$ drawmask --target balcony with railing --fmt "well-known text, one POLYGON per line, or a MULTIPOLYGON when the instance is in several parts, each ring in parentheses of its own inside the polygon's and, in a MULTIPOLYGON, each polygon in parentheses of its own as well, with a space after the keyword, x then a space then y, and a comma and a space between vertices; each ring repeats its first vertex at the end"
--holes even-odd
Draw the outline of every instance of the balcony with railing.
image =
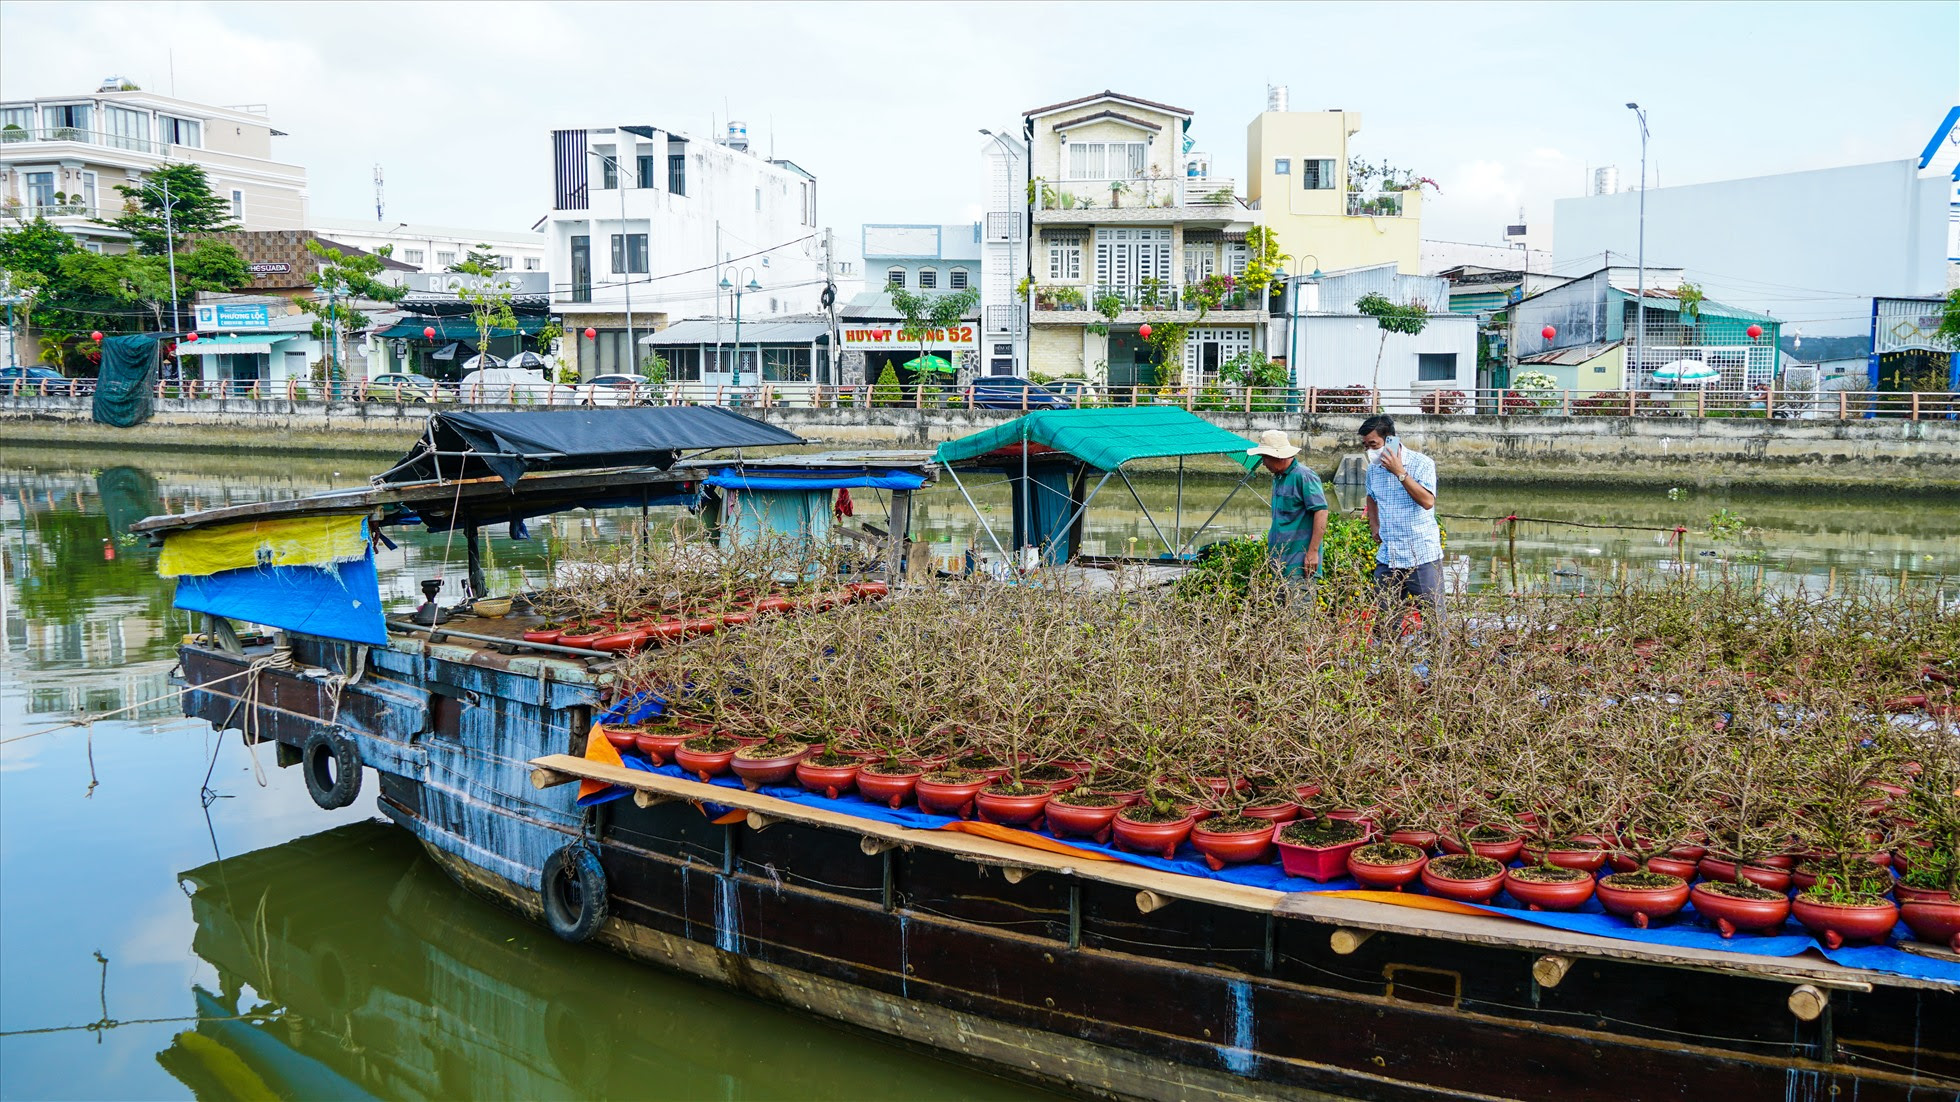
POLYGON ((1217 177, 1141 177, 1120 179, 1036 180, 1032 196, 1037 223, 1179 222, 1226 223, 1243 217, 1247 207, 1238 196, 1236 180, 1217 177))
POLYGON ((42 128, 16 128, 0 130, 0 146, 40 143, 75 143, 156 155, 166 154, 171 147, 171 143, 155 141, 145 137, 132 136, 79 127, 46 127, 42 128))
POLYGON ((1081 287, 1053 286, 1036 288, 1033 320, 1042 324, 1088 324, 1102 319, 1133 324, 1154 316, 1173 321, 1195 321, 1202 315, 1207 321, 1227 324, 1265 321, 1268 305, 1266 296, 1222 277, 1185 283, 1148 279, 1130 283, 1099 283, 1081 287))
POLYGON ((1348 216, 1387 217, 1402 217, 1404 212, 1403 192, 1384 192, 1373 196, 1355 192, 1348 192, 1346 198, 1346 212, 1348 216))
POLYGON ((114 217, 121 212, 79 201, 21 202, 13 197, 8 197, 4 203, 4 215, 9 218, 33 219, 37 217, 51 219, 69 218, 106 219, 114 217))
POLYGON ((984 332, 991 334, 1011 334, 1020 332, 1025 319, 1025 309, 1020 303, 987 305, 984 309, 984 332))

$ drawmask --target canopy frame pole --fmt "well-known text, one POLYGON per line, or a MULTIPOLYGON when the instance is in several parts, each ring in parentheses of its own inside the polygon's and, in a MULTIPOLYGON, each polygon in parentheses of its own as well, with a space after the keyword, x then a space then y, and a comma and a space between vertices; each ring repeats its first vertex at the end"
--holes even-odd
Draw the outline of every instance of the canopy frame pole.
POLYGON ((1069 519, 1063 529, 1065 532, 1072 531, 1076 523, 1085 515, 1088 505, 1092 502, 1103 486, 1115 471, 1105 471, 1102 478, 1084 499, 1073 515, 1069 519))
MULTIPOLYGON (((423 455, 440 456, 435 450, 433 435, 433 417, 425 425, 423 439, 418 442, 417 449, 404 459, 380 474, 370 478, 370 485, 381 486, 388 476, 411 465, 423 455)), ((436 463, 435 480, 439 483, 443 481, 438 458, 436 463)))
MULTIPOLYGON (((1020 525, 1024 540, 1028 546, 1038 546, 1033 529, 1034 506, 1032 486, 1029 476, 1029 447, 1027 418, 1025 414, 1020 420, 1021 428, 1021 484, 1020 488, 1022 503, 1020 525)), ((1017 556, 1023 549, 1017 546, 1017 556)), ((1027 393, 1023 390, 1023 402, 1027 393)))
POLYGON ((1139 508, 1149 522, 1167 552, 1175 558, 1177 553, 1163 533, 1149 509, 1145 506, 1120 463, 1114 470, 1122 479, 1139 508))
POLYGON ((1216 517, 1237 493, 1250 479, 1257 468, 1249 468, 1239 481, 1200 526, 1193 530, 1190 541, 1180 544, 1180 552, 1184 547, 1196 542, 1196 538, 1205 531, 1216 517))
POLYGON ((990 524, 981 512, 961 481, 954 466, 949 463, 945 468, 990 539, 999 554, 1004 558, 1009 558, 1000 543, 990 524))
POLYGON ((1182 529, 1182 503, 1184 488, 1184 456, 1180 455, 1178 461, 1176 500, 1173 528, 1173 533, 1179 537, 1177 550, 1173 551, 1173 559, 1181 557, 1181 552, 1184 545, 1182 529))

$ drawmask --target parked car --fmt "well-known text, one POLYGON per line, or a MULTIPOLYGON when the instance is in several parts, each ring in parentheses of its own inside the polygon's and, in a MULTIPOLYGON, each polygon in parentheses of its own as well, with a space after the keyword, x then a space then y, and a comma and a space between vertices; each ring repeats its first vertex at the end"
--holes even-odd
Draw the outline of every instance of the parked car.
POLYGON ((592 406, 618 406, 651 403, 655 398, 656 390, 641 376, 622 374, 601 374, 577 386, 580 404, 592 406))
POLYGON ((470 372, 464 376, 458 387, 458 396, 463 402, 576 405, 580 397, 577 388, 549 381, 541 372, 519 369, 494 367, 470 372))
POLYGON ((93 394, 96 379, 72 378, 50 368, 9 366, 0 369, 0 392, 11 395, 32 394, 70 394, 93 394))
POLYGON ((390 401, 423 404, 436 400, 440 393, 439 383, 429 377, 413 373, 386 373, 370 378, 365 389, 365 401, 390 401))
POLYGON ((975 378, 972 385, 974 406, 978 408, 999 409, 1067 409, 1075 406, 1072 399, 1026 379, 1012 376, 987 376, 975 378))

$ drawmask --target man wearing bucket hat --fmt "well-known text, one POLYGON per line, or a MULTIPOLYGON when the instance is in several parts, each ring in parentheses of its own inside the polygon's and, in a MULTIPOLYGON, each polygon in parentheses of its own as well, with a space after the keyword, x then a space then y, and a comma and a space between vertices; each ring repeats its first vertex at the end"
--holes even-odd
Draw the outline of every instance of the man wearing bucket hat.
POLYGON ((1245 453, 1257 458, 1274 479, 1268 540, 1271 559, 1288 588, 1291 599, 1310 603, 1315 580, 1318 576, 1328 508, 1320 478, 1297 459, 1301 449, 1291 444, 1284 431, 1270 430, 1260 433, 1259 444, 1245 453))

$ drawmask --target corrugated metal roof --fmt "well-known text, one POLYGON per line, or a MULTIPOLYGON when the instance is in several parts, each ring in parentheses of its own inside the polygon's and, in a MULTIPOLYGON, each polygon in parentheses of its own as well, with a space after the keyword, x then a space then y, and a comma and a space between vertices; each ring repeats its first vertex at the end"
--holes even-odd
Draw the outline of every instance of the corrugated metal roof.
POLYGON ((1519 364, 1566 366, 1579 366, 1621 345, 1621 341, 1612 341, 1573 346, 1535 354, 1519 358, 1519 364))
MULTIPOLYGON (((1699 307, 1699 313, 1704 316, 1735 318, 1767 323, 1777 323, 1781 320, 1770 315, 1747 310, 1704 298, 1699 307)), ((1678 291, 1662 288, 1647 288, 1644 293, 1647 308, 1678 312, 1682 304, 1678 291)), ((1614 286, 1610 290, 1629 300, 1639 297, 1630 289, 1614 286)))
MULTIPOLYGON (((742 345, 769 344, 807 344, 828 341, 828 320, 820 316, 801 315, 744 321, 739 329, 742 345)), ((726 319, 689 319, 638 341, 643 345, 672 346, 713 345, 717 343, 733 344, 736 332, 734 321, 726 319)))

